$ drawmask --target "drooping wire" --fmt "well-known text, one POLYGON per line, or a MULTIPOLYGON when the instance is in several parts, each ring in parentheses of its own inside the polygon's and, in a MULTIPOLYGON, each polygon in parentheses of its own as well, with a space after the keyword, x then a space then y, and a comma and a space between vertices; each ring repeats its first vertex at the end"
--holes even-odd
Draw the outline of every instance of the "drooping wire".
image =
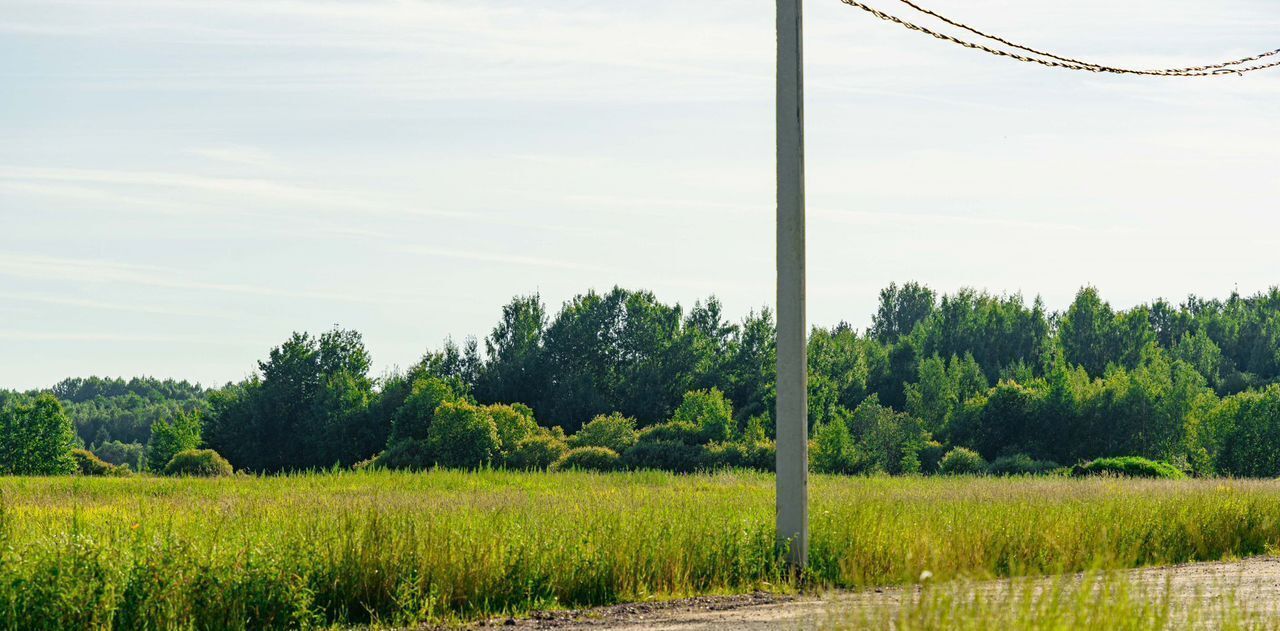
MULTIPOLYGON (((918 5, 910 0, 898 0, 917 11, 935 18, 943 22, 982 37, 1026 52, 1077 65, 1095 67, 1110 71, 1123 71, 1127 69, 1108 66, 1057 55, 1013 42, 998 36, 987 33, 963 23, 951 19, 934 11, 918 5)), ((1177 73, 1196 72, 1229 68, 1280 54, 1280 48, 1231 61, 1208 65, 1168 69, 1153 69, 1148 72, 1172 75, 1177 73)))
POLYGON ((855 0, 840 0, 845 4, 861 9, 880 19, 960 46, 1019 61, 1051 67, 1082 71, 1131 75, 1192 77, 1231 74, 1242 74, 1280 67, 1280 61, 1248 66, 1241 65, 1280 54, 1280 49, 1254 55, 1230 62, 1183 68, 1145 70, 1102 65, 1044 52, 989 34, 926 9, 908 0, 899 0, 916 10, 979 36, 1037 56, 1030 56, 1004 50, 965 40, 912 23, 855 0))

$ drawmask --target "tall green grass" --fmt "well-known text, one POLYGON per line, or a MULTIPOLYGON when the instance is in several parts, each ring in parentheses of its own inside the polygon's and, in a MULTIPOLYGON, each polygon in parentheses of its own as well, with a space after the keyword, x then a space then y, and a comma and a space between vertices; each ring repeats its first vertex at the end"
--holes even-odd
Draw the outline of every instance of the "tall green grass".
POLYGON ((1074 631, 1080 629, 1104 629, 1108 631, 1180 631, 1188 628, 1222 631, 1271 631, 1280 629, 1280 612, 1271 600, 1249 595, 1249 585, 1228 579, 1212 580, 1192 590, 1176 587, 1173 580, 1147 581, 1121 574, 1091 573, 1081 577, 1069 576, 1046 579, 1016 579, 1010 583, 973 583, 961 581, 901 594, 899 599, 888 598, 870 599, 831 607, 820 626, 834 631, 883 629, 897 631, 1074 631))
MULTIPOLYGON (((340 473, 268 478, 190 479, 0 478, 0 629, 187 629, 284 628, 372 622, 399 624, 699 594, 796 589, 801 583, 787 574, 773 543, 773 477, 752 472, 713 475, 462 472, 340 473)), ((1216 559, 1265 553, 1280 543, 1280 483, 1087 479, 896 479, 818 477, 811 482, 813 536, 808 584, 853 587, 911 582, 927 569, 938 579, 1042 574, 1091 568, 1216 559)))

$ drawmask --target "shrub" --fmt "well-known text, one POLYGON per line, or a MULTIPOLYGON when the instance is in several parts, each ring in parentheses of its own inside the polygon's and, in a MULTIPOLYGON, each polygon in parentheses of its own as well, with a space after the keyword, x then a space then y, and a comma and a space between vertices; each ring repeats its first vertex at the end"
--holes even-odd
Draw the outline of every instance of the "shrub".
POLYGON ((692 391, 686 393, 681 404, 675 411, 671 420, 676 423, 690 423, 699 429, 704 442, 730 440, 734 427, 732 407, 719 389, 713 389, 692 391))
POLYGON ((1076 476, 1101 475, 1171 479, 1183 479, 1187 476, 1180 470, 1166 462, 1154 461, 1140 457, 1128 456, 1122 457, 1100 458, 1076 467, 1071 472, 1076 476))
POLYGON ((447 402, 456 402, 461 399, 447 381, 433 377, 424 377, 414 381, 409 395, 393 415, 389 444, 408 439, 421 440, 427 439, 437 408, 447 402))
POLYGON ((229 462, 213 450, 204 449, 202 450, 185 450, 175 454, 165 468, 164 473, 170 476, 199 477, 214 477, 231 476, 234 472, 229 462))
POLYGON ((776 445, 775 441, 769 439, 749 443, 748 453, 752 467, 764 471, 775 471, 777 462, 776 445))
POLYGON ((979 475, 986 472, 987 464, 980 454, 972 450, 962 447, 957 447, 947 452, 942 459, 939 466, 940 472, 947 475, 979 475))
POLYGON ((841 418, 837 417, 816 427, 812 444, 812 469, 818 473, 841 474, 849 474, 857 472, 859 466, 857 450, 848 427, 841 418))
POLYGON ((700 445, 691 445, 683 442, 646 440, 637 443, 625 452, 623 460, 628 468, 635 469, 661 470, 679 473, 690 473, 706 467, 706 448, 700 445))
POLYGON ((538 426, 534 419, 534 414, 532 409, 522 404, 511 405, 490 405, 485 408, 488 413, 494 420, 499 440, 499 449, 504 456, 508 456, 514 452, 520 442, 538 432, 538 426))
POLYGON ((507 462, 511 468, 521 470, 545 470, 553 465, 568 452, 568 447, 565 442, 548 433, 540 433, 525 438, 517 443, 507 462))
POLYGON ((931 439, 921 420, 909 414, 898 412, 880 404, 877 397, 873 395, 864 401, 851 413, 839 414, 833 421, 843 419, 856 443, 857 462, 852 473, 859 473, 864 470, 877 471, 895 475, 920 473, 922 466, 921 452, 931 439))
POLYGON ((634 419, 625 417, 618 413, 606 416, 602 415, 596 417, 585 425, 575 434, 568 441, 569 446, 574 448, 589 447, 601 447, 609 449, 616 454, 623 452, 637 442, 638 436, 634 419))
POLYGON ((938 473, 941 460, 946 451, 945 447, 936 440, 929 440, 919 452, 919 457, 921 465, 921 472, 927 474, 933 474, 938 473))
POLYGON ((714 442, 707 445, 704 449, 702 467, 704 469, 741 468, 748 467, 745 463, 748 459, 747 445, 737 442, 714 442))
POLYGON ((387 449, 376 456, 366 468, 416 471, 430 468, 434 465, 435 460, 425 440, 411 439, 402 439, 389 445, 387 449))
POLYGON ((142 463, 145 447, 139 443, 127 443, 113 440, 100 443, 93 451, 94 455, 106 462, 115 465, 125 465, 135 470, 141 470, 142 463))
POLYGON ((713 443, 706 446, 703 459, 705 468, 709 469, 722 468, 741 468, 765 471, 773 471, 776 467, 776 452, 774 442, 767 440, 740 441, 713 443))
POLYGON ((130 473, 128 465, 118 466, 104 461, 88 450, 80 449, 72 449, 70 455, 76 464, 76 470, 79 475, 96 476, 124 476, 130 473))
POLYGON ((569 470, 599 471, 603 472, 614 471, 620 468, 620 458, 618 453, 608 448, 591 446, 574 448, 563 455, 554 465, 554 470, 560 471, 569 470))
POLYGON ((673 421, 648 427, 640 431, 637 442, 644 443, 678 443, 693 446, 704 444, 703 435, 699 427, 691 423, 673 421))
POLYGON ((151 427, 151 437, 148 443, 145 459, 145 466, 148 471, 158 474, 164 473, 168 464, 177 453, 197 449, 201 443, 201 422, 198 415, 179 411, 172 420, 156 420, 151 427))
POLYGON ((1028 455, 1020 453, 997 458, 990 463, 988 471, 991 475, 1004 476, 1031 475, 1047 475, 1060 467, 1057 463, 1046 460, 1035 460, 1028 455))
POLYGON ((437 408, 425 445, 429 453, 440 466, 455 468, 474 468, 490 463, 499 453, 500 442, 495 421, 484 408, 462 402, 446 402, 437 408))
POLYGON ((746 425, 742 433, 742 438, 748 442, 762 442, 770 439, 769 437, 773 422, 767 415, 756 415, 747 420, 746 425))

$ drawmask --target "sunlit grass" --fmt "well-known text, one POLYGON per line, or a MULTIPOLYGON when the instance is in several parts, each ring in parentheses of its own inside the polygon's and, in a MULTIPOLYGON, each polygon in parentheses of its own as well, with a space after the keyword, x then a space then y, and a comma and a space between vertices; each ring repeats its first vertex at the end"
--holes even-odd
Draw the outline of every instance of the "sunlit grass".
POLYGON ((1280 630, 1280 617, 1275 604, 1265 599, 1250 599, 1244 586, 1225 578, 1197 586, 1189 592, 1175 586, 1172 577, 1147 582, 1138 577, 1114 573, 1091 573, 1084 575, 1037 579, 1015 579, 1011 582, 977 583, 963 580, 903 593, 899 599, 879 599, 832 608, 821 625, 834 631, 888 629, 899 631, 984 631, 997 628, 1006 631, 1074 631, 1080 629, 1104 629, 1110 631, 1150 631, 1196 629, 1233 630, 1280 630))
MULTIPOLYGON (((394 624, 714 593, 793 590, 802 585, 787 574, 773 543, 773 477, 752 472, 711 475, 461 472, 353 473, 210 480, 45 478, 0 478, 0 628, 274 628, 372 622, 394 624)), ((874 478, 819 478, 812 480, 812 567, 805 584, 844 587, 908 583, 928 569, 936 580, 1028 575, 1262 554, 1280 543, 1280 484, 1272 482, 874 478)))

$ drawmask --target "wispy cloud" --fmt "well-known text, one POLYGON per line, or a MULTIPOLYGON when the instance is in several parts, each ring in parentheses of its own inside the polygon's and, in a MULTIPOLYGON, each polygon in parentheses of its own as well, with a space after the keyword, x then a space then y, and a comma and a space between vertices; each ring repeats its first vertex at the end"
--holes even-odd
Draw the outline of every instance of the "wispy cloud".
POLYGON ((88 75, 45 75, 45 80, 68 80, 109 90, 156 89, 227 92, 247 88, 262 92, 358 90, 388 98, 441 101, 477 98, 521 100, 661 101, 716 100, 747 97, 768 81, 771 50, 768 46, 744 49, 738 44, 768 36, 767 21, 743 20, 734 14, 735 3, 713 0, 680 8, 541 4, 371 1, 367 2, 141 2, 122 0, 106 3, 80 1, 41 3, 19 0, 2 28, 27 34, 96 39, 181 49, 222 47, 253 60, 231 72, 199 65, 176 72, 162 64, 116 68, 88 75), (663 89, 674 82, 682 85, 680 90, 663 89), (627 69, 629 77, 618 76, 616 69, 627 69))
POLYGON ((52 198, 91 204, 98 209, 109 208, 140 210, 148 213, 165 214, 183 214, 198 206, 188 201, 180 206, 174 204, 172 200, 158 199, 144 196, 120 194, 97 186, 86 186, 65 182, 52 182, 4 180, 0 174, 0 192, 33 197, 52 198))
POLYGON ((818 209, 811 212, 819 219, 849 224, 866 225, 904 225, 1000 227, 1049 231, 1082 232, 1087 229, 1083 226, 1049 221, 1017 219, 992 216, 976 213, 966 215, 910 212, 853 211, 845 210, 818 209))
POLYGON ((266 179, 213 177, 181 173, 154 171, 134 171, 99 169, 53 168, 11 166, 0 166, 0 179, 21 181, 47 181, 122 185, 149 188, 175 188, 196 190, 231 195, 263 198, 292 203, 316 203, 330 205, 335 203, 335 197, 341 197, 341 192, 288 184, 266 179))
POLYGON ((211 282, 187 276, 165 268, 100 260, 73 259, 53 257, 0 254, 0 275, 32 279, 68 281, 86 283, 113 283, 195 291, 212 291, 248 295, 314 299, 335 302, 378 304, 419 304, 425 302, 425 298, 409 292, 396 293, 356 291, 348 292, 298 290, 248 284, 211 282))
POLYGON ((191 148, 190 153, 216 162, 267 170, 278 171, 286 168, 285 164, 276 156, 263 148, 240 145, 220 145, 216 146, 191 148))
POLYGON ((564 260, 486 252, 470 249, 456 249, 421 246, 407 246, 397 249, 401 251, 429 256, 481 263, 497 263, 501 264, 577 271, 610 272, 610 268, 575 262, 571 260, 564 260))
POLYGON ((11 292, 0 292, 0 299, 13 301, 74 307, 93 310, 116 311, 132 313, 235 320, 242 319, 243 314, 224 312, 202 308, 196 309, 138 303, 125 303, 85 299, 62 295, 54 295, 11 292))
MULTIPOLYGON (((344 214, 355 212, 367 214, 401 215, 423 217, 474 218, 473 214, 429 208, 382 198, 375 194, 346 188, 324 187, 265 178, 223 177, 168 171, 33 167, 0 165, 0 186, 9 186, 30 193, 87 197, 96 195, 105 201, 117 201, 155 206, 161 203, 146 196, 156 196, 158 191, 175 190, 219 196, 212 199, 196 197, 194 207, 207 209, 219 198, 286 206, 290 208, 344 214), (110 189, 92 188, 92 185, 127 188, 133 194, 121 197, 110 189), (51 186, 50 182, 74 185, 66 187, 51 186)), ((169 208, 180 208, 189 203, 190 197, 184 197, 181 203, 170 202, 169 208)))
POLYGON ((173 343, 196 344, 226 344, 225 340, 196 336, 137 335, 102 333, 70 332, 48 332, 9 330, 0 330, 0 339, 21 342, 94 342, 117 343, 173 343))

